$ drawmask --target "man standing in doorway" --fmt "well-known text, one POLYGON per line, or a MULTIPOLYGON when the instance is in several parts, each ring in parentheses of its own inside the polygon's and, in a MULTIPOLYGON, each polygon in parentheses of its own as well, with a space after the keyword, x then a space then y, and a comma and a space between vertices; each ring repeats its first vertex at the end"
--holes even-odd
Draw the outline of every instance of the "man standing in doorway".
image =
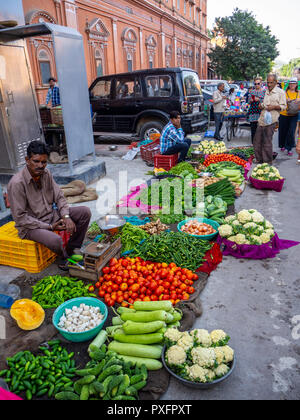
POLYGON ((46 105, 48 105, 51 99, 52 103, 52 107, 56 107, 61 105, 60 97, 60 93, 59 88, 56 84, 56 80, 53 76, 49 79, 49 83, 50 87, 48 91, 46 101, 46 105))
POLYGON ((255 158, 256 156, 257 163, 267 163, 272 165, 273 161, 273 137, 279 120, 280 112, 284 111, 287 107, 286 95, 284 91, 277 87, 278 81, 276 74, 269 74, 267 81, 267 89, 263 103, 258 106, 262 111, 262 112, 258 121, 258 127, 255 135, 254 142, 255 158))
POLYGON ((225 87, 224 83, 219 83, 217 89, 213 94, 214 120, 215 118, 215 132, 214 137, 215 139, 220 141, 223 139, 220 134, 221 129, 222 127, 226 102, 227 97, 224 95, 225 87))

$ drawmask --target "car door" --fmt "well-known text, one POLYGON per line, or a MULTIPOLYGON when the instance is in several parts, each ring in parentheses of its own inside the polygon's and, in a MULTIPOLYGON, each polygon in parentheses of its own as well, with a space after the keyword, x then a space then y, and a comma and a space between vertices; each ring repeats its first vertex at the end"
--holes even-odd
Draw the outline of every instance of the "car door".
POLYGON ((90 97, 91 107, 93 115, 93 132, 114 132, 114 125, 113 114, 111 108, 111 100, 113 88, 113 78, 100 78, 94 83, 90 89, 90 97))
POLYGON ((140 102, 142 97, 140 77, 133 75, 128 76, 116 76, 115 82, 115 86, 114 95, 111 102, 111 107, 114 118, 114 123, 115 131, 121 133, 134 133, 134 125, 140 102))

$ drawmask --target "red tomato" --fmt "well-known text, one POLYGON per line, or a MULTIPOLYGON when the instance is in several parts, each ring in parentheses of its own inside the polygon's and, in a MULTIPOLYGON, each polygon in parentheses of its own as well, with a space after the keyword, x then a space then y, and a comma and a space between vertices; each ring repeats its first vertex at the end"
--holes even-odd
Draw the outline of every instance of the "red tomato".
POLYGON ((127 290, 128 286, 127 283, 122 283, 120 286, 120 290, 124 291, 127 290))
POLYGON ((99 293, 99 297, 103 297, 102 298, 105 296, 105 292, 106 291, 103 290, 99 291, 98 295, 99 293))
POLYGON ((99 289, 101 285, 100 281, 99 283, 98 281, 95 285, 95 287, 99 289))
POLYGON ((110 268, 108 267, 104 267, 102 271, 103 271, 104 274, 106 274, 110 273, 110 268))
POLYGON ((158 289, 155 290, 155 294, 156 296, 160 296, 164 291, 164 287, 160 286, 156 288, 158 289))

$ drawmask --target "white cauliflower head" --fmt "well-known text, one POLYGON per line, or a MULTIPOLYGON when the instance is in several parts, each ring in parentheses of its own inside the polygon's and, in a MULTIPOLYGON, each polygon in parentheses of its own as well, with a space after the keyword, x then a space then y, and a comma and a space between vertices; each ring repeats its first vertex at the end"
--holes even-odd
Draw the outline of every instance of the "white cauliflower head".
POLYGON ((206 376, 207 370, 197 364, 193 364, 195 365, 189 366, 186 368, 188 375, 192 381, 204 383, 208 382, 207 381, 206 376))
POLYGON ((197 364, 202 367, 213 367, 215 363, 216 359, 215 358, 215 353, 213 349, 209 348, 208 348, 197 347, 192 349, 191 354, 193 362, 193 363, 197 364))
POLYGON ((177 342, 178 346, 182 347, 185 351, 188 350, 193 347, 194 341, 193 337, 187 332, 184 332, 177 342))
POLYGON ((237 236, 236 234, 235 241, 236 243, 240 245, 242 245, 246 243, 246 236, 243 234, 238 234, 237 236))
POLYGON ((245 224, 252 221, 252 215, 247 210, 243 210, 237 214, 237 217, 240 223, 245 224))
POLYGON ((186 361, 187 356, 185 350, 181 347, 177 345, 173 345, 175 346, 172 346, 167 350, 166 355, 168 362, 169 365, 181 365, 185 363, 186 361))
POLYGON ((227 224, 225 225, 223 225, 219 227, 219 233, 221 236, 222 237, 229 237, 233 234, 233 230, 231 226, 227 224))
POLYGON ((192 331, 192 333, 193 335, 197 344, 204 347, 210 347, 212 343, 212 341, 210 335, 208 331, 203 329, 196 329, 192 331))
POLYGON ((182 334, 178 329, 174 328, 168 328, 164 335, 164 337, 168 339, 172 342, 177 342, 181 338, 182 334))
POLYGON ((224 358, 224 362, 227 363, 229 363, 233 361, 234 357, 234 350, 229 346, 227 345, 223 347, 224 358))
POLYGON ((219 378, 223 377, 224 376, 229 372, 230 368, 225 364, 222 364, 218 366, 214 371, 215 375, 219 378))
POLYGON ((210 334, 212 341, 213 344, 218 344, 216 343, 222 342, 228 339, 228 334, 222 330, 215 330, 210 333, 210 334))
POLYGON ((257 212, 256 212, 252 214, 253 222, 258 223, 263 223, 265 219, 263 215, 261 213, 257 212))

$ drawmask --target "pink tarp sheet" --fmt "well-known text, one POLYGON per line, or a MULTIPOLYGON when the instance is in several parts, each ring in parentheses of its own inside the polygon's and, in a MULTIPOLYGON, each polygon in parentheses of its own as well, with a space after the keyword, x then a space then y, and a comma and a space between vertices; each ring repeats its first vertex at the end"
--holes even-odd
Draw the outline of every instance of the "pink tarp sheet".
POLYGON ((22 400, 21 398, 10 392, 5 390, 4 389, 0 387, 0 401, 13 401, 22 400))
POLYGON ((278 235, 276 233, 271 242, 261 245, 240 245, 223 238, 219 235, 217 239, 217 242, 220 246, 222 252, 224 256, 232 256, 241 259, 250 259, 259 260, 263 259, 274 258, 283 250, 296 246, 300 244, 300 242, 279 239, 278 235))
POLYGON ((251 176, 249 180, 253 187, 259 190, 273 190, 277 192, 281 192, 283 188, 285 180, 285 179, 274 181, 265 181, 256 179, 252 177, 251 176))

